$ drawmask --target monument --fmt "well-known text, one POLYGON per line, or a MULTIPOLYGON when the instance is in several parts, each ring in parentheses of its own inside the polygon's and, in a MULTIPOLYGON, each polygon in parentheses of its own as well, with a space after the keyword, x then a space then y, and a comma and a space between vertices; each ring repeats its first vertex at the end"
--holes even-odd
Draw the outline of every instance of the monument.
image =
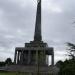
POLYGON ((36 18, 35 29, 34 40, 32 41, 29 42, 31 43, 25 43, 25 47, 17 47, 15 50, 15 56, 14 60, 15 64, 31 65, 37 65, 38 63, 42 65, 47 65, 46 58, 47 60, 46 56, 49 55, 53 56, 52 57, 52 61, 51 65, 54 65, 54 51, 52 47, 48 47, 47 43, 45 43, 42 41, 41 28, 41 0, 38 0, 37 11, 36 18))
POLYGON ((36 19, 35 27, 34 40, 32 41, 29 42, 31 43, 25 43, 25 46, 23 47, 16 47, 15 50, 15 54, 14 61, 15 65, 13 65, 6 70, 10 71, 8 70, 13 71, 17 71, 29 73, 35 75, 37 75, 34 73, 40 73, 44 75, 50 75, 48 74, 56 75, 58 71, 56 67, 54 65, 54 52, 53 47, 48 47, 47 43, 46 43, 42 41, 41 26, 41 0, 38 0, 37 8, 36 19), (48 57, 46 56, 48 56, 51 55, 51 66, 48 65, 48 57))

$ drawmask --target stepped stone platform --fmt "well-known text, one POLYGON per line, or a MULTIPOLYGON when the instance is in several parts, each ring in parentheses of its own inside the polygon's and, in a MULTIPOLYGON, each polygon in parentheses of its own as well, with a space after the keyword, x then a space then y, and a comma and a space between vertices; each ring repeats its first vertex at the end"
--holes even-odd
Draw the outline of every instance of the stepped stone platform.
POLYGON ((55 66, 38 66, 40 67, 36 66, 33 66, 29 65, 31 66, 27 65, 29 66, 21 65, 11 65, 9 66, 8 66, 0 68, 0 70, 11 72, 22 72, 31 73, 35 73, 39 72, 40 73, 45 74, 58 75, 59 70, 60 69, 55 66))

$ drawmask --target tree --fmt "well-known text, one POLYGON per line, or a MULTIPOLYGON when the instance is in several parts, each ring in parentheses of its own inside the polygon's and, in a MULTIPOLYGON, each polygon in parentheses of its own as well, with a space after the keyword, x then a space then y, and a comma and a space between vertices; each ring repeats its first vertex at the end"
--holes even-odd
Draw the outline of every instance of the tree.
POLYGON ((60 63, 60 67, 59 65, 60 71, 58 75, 75 75, 75 60, 69 59, 71 60, 66 60, 63 62, 59 61, 56 63, 60 63))
POLYGON ((60 68, 63 64, 63 60, 62 62, 61 60, 57 62, 56 65, 56 66, 60 68))
POLYGON ((5 66, 5 62, 0 62, 0 67, 1 67, 5 66))
POLYGON ((11 58, 7 58, 5 61, 6 66, 7 65, 11 65, 12 63, 12 62, 11 58))
POLYGON ((69 54, 68 55, 73 59, 75 59, 75 44, 67 42, 68 49, 67 49, 69 54))
POLYGON ((60 68, 60 71, 58 75, 75 75, 75 44, 67 42, 67 45, 68 49, 67 47, 68 55, 71 59, 67 59, 69 60, 66 59, 63 63, 62 61, 58 61, 56 64, 56 66, 60 68))

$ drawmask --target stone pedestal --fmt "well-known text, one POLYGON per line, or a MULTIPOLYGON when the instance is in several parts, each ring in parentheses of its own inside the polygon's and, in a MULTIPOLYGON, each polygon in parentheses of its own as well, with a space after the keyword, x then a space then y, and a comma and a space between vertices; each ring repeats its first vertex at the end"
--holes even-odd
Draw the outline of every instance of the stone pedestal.
MULTIPOLYGON (((36 45, 35 43, 33 43, 31 44, 31 43, 29 43, 29 46, 27 45, 27 47, 17 47, 15 51, 15 59, 14 59, 15 64, 23 64, 23 65, 35 65, 38 64, 38 63, 42 65, 48 65, 46 64, 46 55, 51 55, 52 60, 51 61, 52 61, 52 64, 51 65, 54 65, 54 51, 52 47, 46 47, 46 45, 44 45, 44 43, 42 43, 42 45, 43 47, 40 47, 41 44, 40 45, 37 43, 39 46, 36 45), (30 45, 32 45, 32 47, 30 45)), ((28 43, 27 43, 28 44, 28 43)))

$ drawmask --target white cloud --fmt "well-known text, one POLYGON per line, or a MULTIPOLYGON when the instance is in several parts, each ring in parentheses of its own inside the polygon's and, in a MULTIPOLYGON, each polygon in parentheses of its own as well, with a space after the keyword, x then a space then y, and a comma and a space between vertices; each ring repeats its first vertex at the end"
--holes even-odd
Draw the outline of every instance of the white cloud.
POLYGON ((52 13, 61 13, 62 11, 62 10, 61 6, 57 3, 55 3, 51 0, 44 0, 43 3, 43 8, 44 10, 49 12, 52 13))
POLYGON ((0 18, 3 14, 4 12, 1 8, 0 11, 0 18))
POLYGON ((4 38, 11 39, 15 37, 12 35, 7 35, 3 37, 6 37, 4 38))

